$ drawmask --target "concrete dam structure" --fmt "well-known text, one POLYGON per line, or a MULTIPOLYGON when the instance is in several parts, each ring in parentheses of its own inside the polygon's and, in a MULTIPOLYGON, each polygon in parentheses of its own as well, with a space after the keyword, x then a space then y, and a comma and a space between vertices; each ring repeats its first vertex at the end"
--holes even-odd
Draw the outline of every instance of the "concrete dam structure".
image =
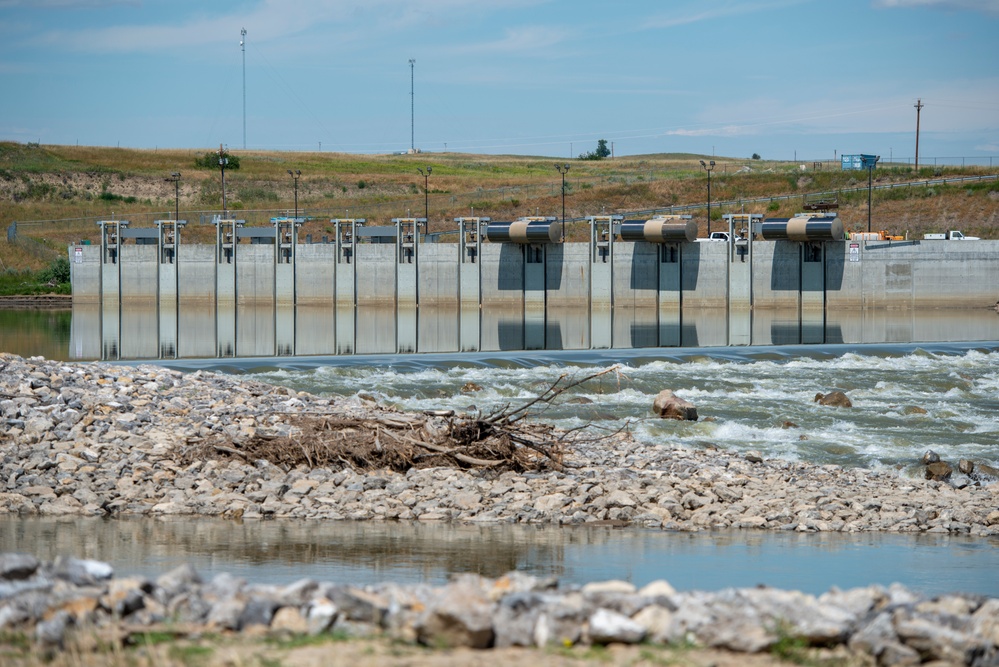
POLYGON ((555 218, 530 218, 500 224, 483 218, 458 218, 457 242, 426 242, 421 219, 399 218, 389 227, 369 227, 354 219, 332 219, 333 237, 317 244, 299 238, 299 221, 279 217, 266 227, 245 227, 233 219, 215 220, 215 244, 182 244, 183 223, 160 221, 155 228, 130 229, 125 221, 102 221, 100 245, 70 245, 75 327, 93 331, 99 349, 77 351, 99 358, 210 357, 688 346, 842 342, 849 327, 891 326, 892 314, 937 309, 988 309, 999 300, 999 241, 848 241, 837 217, 808 215, 784 220, 762 220, 758 214, 727 214, 729 241, 693 240, 697 228, 683 215, 634 221, 615 216, 590 217, 588 242, 563 242, 563 229, 555 218), (745 239, 736 235, 738 229, 753 230, 745 239))

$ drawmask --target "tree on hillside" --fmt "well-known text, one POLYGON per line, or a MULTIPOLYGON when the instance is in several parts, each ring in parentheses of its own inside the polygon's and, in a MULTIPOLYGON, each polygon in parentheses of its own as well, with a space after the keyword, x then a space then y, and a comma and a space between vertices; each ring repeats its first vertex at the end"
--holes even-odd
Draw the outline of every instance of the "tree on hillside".
POLYGON ((761 156, 757 153, 753 153, 751 159, 756 160, 760 160, 761 158, 761 156))
POLYGON ((218 151, 209 151, 202 156, 195 158, 195 167, 217 169, 219 169, 219 159, 227 159, 226 169, 239 169, 239 160, 238 156, 231 154, 228 150, 220 148, 218 151))
POLYGON ((597 160, 605 158, 611 155, 611 151, 608 147, 608 141, 603 139, 598 140, 596 149, 593 151, 580 154, 579 159, 588 160, 597 160))

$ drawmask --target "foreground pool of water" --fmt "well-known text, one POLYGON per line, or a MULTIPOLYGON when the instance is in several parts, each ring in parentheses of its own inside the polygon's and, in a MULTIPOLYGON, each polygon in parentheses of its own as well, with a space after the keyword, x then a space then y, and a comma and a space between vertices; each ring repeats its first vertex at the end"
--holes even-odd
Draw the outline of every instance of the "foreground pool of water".
POLYGON ((478 526, 437 524, 277 521, 237 522, 203 518, 129 519, 1 517, 0 522, 0 551, 28 552, 46 560, 64 554, 111 562, 118 576, 136 574, 154 576, 183 563, 192 563, 205 579, 224 571, 256 583, 286 583, 305 578, 342 583, 368 584, 382 582, 442 584, 452 573, 473 572, 492 578, 517 569, 537 576, 555 576, 565 585, 612 579, 623 579, 640 586, 657 579, 667 579, 677 590, 706 590, 763 585, 820 594, 835 586, 842 589, 897 582, 926 595, 960 592, 999 596, 999 540, 943 535, 765 533, 760 531, 676 533, 636 529, 505 525, 478 526))

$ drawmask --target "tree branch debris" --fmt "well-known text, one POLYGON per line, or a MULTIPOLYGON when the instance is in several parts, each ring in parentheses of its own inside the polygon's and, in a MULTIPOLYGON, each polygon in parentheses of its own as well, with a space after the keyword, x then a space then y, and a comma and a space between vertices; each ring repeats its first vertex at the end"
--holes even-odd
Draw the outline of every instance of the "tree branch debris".
MULTIPOLYGON (((592 380, 617 370, 616 366, 579 378, 564 373, 536 397, 520 405, 506 405, 484 416, 461 414, 451 410, 428 410, 420 414, 408 414, 374 409, 365 417, 348 417, 331 413, 285 413, 281 428, 257 429, 240 438, 219 434, 190 443, 184 458, 192 462, 209 458, 242 460, 252 462, 263 459, 286 470, 299 466, 340 470, 347 467, 364 471, 387 469, 402 472, 412 468, 443 467, 540 472, 575 467, 566 458, 567 447, 583 440, 579 428, 565 431, 535 420, 546 412, 564 393, 592 380)), ((611 438, 614 433, 598 435, 587 440, 611 438)))

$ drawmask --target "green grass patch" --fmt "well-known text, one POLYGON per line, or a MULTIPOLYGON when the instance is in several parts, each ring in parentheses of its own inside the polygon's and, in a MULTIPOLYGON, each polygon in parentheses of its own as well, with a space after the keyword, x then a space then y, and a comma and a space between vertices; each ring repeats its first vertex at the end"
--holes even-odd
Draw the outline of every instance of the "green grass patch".
POLYGON ((26 633, 7 630, 2 630, 0 633, 0 647, 5 647, 14 649, 19 652, 24 652, 30 649, 32 645, 31 639, 26 633))
POLYGON ((136 203, 137 199, 135 196, 119 195, 105 190, 100 193, 99 200, 113 202, 136 203))
POLYGON ((197 665, 206 662, 214 653, 215 649, 211 647, 198 644, 178 644, 169 647, 168 653, 171 658, 179 661, 186 665, 197 665))
POLYGON ((779 621, 774 629, 777 639, 770 648, 771 655, 783 661, 801 665, 809 665, 814 664, 811 658, 808 641, 804 638, 794 634, 791 625, 785 621, 779 621))
POLYGON ((239 200, 246 202, 277 202, 281 199, 275 191, 266 187, 259 185, 245 185, 237 188, 236 191, 239 200))
POLYGON ((351 639, 347 633, 340 631, 332 631, 334 632, 323 633, 315 635, 295 635, 287 637, 268 637, 264 639, 265 643, 274 647, 287 650, 313 646, 319 646, 331 643, 335 643, 347 641, 351 639))
POLYGON ((999 179, 994 179, 996 180, 981 181, 965 184, 961 187, 968 193, 987 193, 999 192, 999 179))
POLYGON ((151 646, 176 642, 177 638, 176 634, 165 631, 148 631, 150 632, 136 633, 130 636, 130 643, 142 646, 151 646))

